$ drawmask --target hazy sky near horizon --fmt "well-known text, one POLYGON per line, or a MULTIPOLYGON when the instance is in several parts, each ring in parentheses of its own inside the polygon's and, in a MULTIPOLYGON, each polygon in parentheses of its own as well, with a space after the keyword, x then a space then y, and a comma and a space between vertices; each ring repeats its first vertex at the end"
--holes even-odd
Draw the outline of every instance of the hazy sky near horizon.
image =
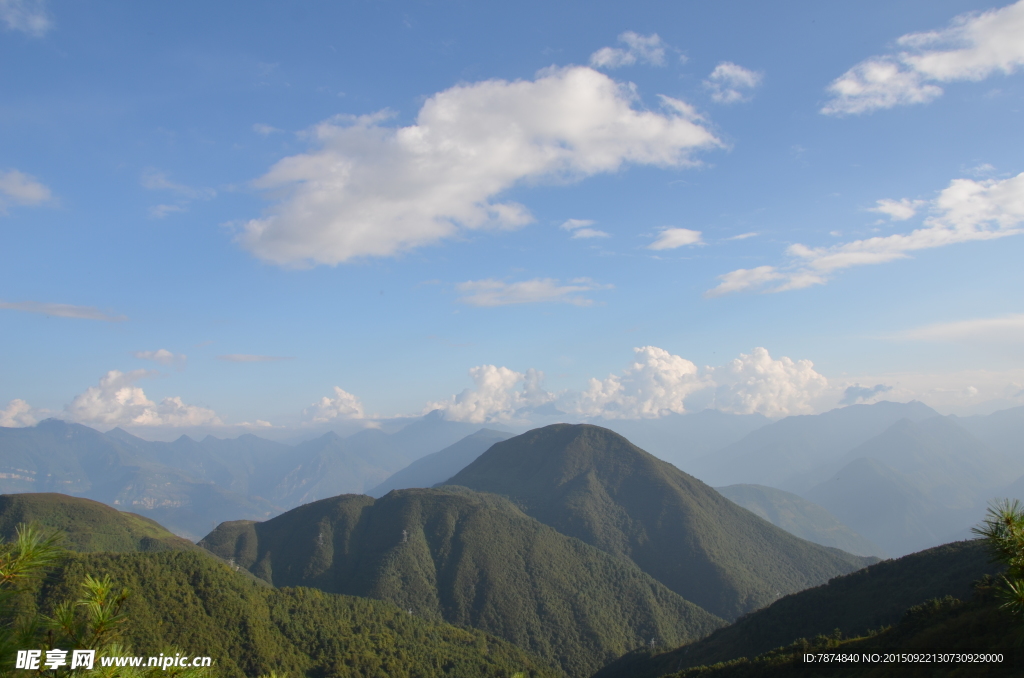
POLYGON ((944 412, 968 414, 1024 404, 1024 123, 1024 5, 956 0, 842 3, 676 2, 198 2, 154 3, 0 0, 0 343, 0 426, 22 426, 54 415, 100 428, 245 430, 357 425, 364 420, 444 409, 447 417, 475 422, 654 417, 709 408, 779 417, 880 399, 921 400, 944 412))

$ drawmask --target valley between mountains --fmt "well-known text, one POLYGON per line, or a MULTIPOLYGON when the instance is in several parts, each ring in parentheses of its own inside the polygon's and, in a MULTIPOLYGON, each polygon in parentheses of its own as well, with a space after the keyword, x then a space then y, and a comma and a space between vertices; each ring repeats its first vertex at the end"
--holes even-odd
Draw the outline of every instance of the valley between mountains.
MULTIPOLYGON (((53 419, 26 428, 0 428, 0 534, 11 540, 18 524, 32 522, 63 532, 67 553, 45 580, 21 596, 12 614, 49 613, 89 574, 108 574, 131 589, 127 641, 140 652, 175 646, 215 657, 224 675, 367 676, 635 676, 692 675, 800 675, 791 660, 802 648, 867 646, 997 648, 1012 646, 1013 622, 999 607, 990 583, 999 570, 980 541, 965 541, 993 498, 1018 496, 1024 484, 1024 408, 973 418, 943 417, 919 403, 880 403, 779 420, 710 412, 663 418, 642 431, 637 423, 557 424, 520 433, 447 421, 436 412, 391 433, 369 429, 344 439, 332 433, 292 446, 255 437, 150 442, 116 429, 106 433, 53 419)), ((1014 675, 1009 665, 970 675, 1014 675)))

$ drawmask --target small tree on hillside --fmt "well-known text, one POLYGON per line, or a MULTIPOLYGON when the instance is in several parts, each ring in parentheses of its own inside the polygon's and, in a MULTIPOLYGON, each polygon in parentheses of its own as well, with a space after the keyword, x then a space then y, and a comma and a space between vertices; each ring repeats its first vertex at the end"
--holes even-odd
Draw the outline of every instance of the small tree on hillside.
POLYGON ((971 530, 986 541, 996 559, 1008 567, 1001 577, 1001 585, 998 590, 1005 601, 1002 607, 1020 617, 1024 617, 1024 506, 1017 499, 1004 499, 991 504, 981 525, 971 530))

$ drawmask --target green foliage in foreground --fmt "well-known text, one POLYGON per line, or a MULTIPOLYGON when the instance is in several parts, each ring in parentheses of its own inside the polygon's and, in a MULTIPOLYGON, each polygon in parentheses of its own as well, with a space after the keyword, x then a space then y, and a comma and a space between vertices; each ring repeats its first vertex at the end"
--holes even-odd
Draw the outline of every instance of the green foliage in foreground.
POLYGON ((521 670, 526 678, 553 678, 561 673, 544 667, 520 649, 480 632, 431 622, 413 616, 391 604, 299 588, 275 590, 261 585, 200 553, 167 551, 157 553, 69 554, 46 580, 37 584, 19 600, 14 617, 54 616, 62 602, 77 598, 87 577, 106 577, 131 591, 120 611, 131 621, 122 627, 123 642, 139 655, 157 655, 172 647, 190 655, 207 655, 214 658, 217 675, 234 677, 267 675, 324 677, 413 678, 440 676, 455 678, 508 678, 521 670))
POLYGON ((460 488, 447 491, 419 489, 395 490, 377 501, 363 495, 346 495, 307 504, 260 524, 244 521, 223 524, 200 544, 277 586, 313 586, 326 591, 387 600, 422 617, 481 629, 518 645, 574 676, 588 676, 606 663, 654 639, 662 645, 674 645, 703 637, 725 622, 679 596, 630 563, 560 533, 523 514, 506 499, 460 488))
POLYGON ((92 500, 55 493, 29 493, 25 494, 0 495, 0 540, 13 540, 18 524, 35 523, 46 529, 60 531, 65 535, 61 545, 71 550, 85 552, 109 551, 114 552, 175 550, 198 550, 194 544, 171 533, 155 521, 133 513, 122 512, 92 500))
POLYGON ((997 590, 1004 600, 1003 607, 1012 612, 1019 618, 1024 617, 1024 507, 1018 499, 1005 499, 991 506, 984 521, 980 526, 973 528, 974 532, 984 540, 995 559, 1007 567, 1001 578, 1001 584, 997 590))
POLYGON ((970 600, 976 581, 997 572, 1001 568, 992 563, 985 545, 980 540, 953 543, 877 564, 854 573, 833 579, 828 584, 788 596, 691 645, 661 653, 635 652, 621 658, 598 673, 599 678, 654 678, 682 668, 756 656, 792 642, 796 639, 830 635, 837 629, 845 637, 861 636, 871 630, 898 623, 908 609, 929 599, 949 596, 970 600))
POLYGON ((1022 675, 1024 671, 1019 634, 990 591, 979 591, 979 595, 968 604, 952 597, 931 600, 909 609, 897 625, 862 637, 843 639, 840 634, 803 639, 751 659, 744 658, 710 666, 696 667, 669 674, 665 678, 953 678, 998 678, 1022 675), (1002 649, 1004 662, 998 663, 950 663, 946 664, 854 663, 807 664, 803 660, 804 654, 830 652, 882 654, 889 650, 905 653, 962 652, 999 653, 1002 649))

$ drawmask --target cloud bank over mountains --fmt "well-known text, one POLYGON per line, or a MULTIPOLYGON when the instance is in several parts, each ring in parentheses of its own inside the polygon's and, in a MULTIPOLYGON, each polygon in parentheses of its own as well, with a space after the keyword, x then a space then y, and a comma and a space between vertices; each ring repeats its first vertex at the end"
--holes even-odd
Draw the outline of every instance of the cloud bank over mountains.
POLYGON ((391 127, 384 123, 394 115, 387 111, 368 116, 332 118, 314 127, 307 135, 317 148, 279 160, 255 185, 280 198, 261 218, 246 222, 236 240, 260 259, 284 266, 334 265, 357 258, 391 256, 456 236, 462 231, 516 229, 534 221, 524 205, 500 201, 500 193, 522 182, 568 182, 634 165, 681 167, 695 164, 693 152, 722 146, 691 106, 677 99, 660 95, 661 112, 638 108, 634 89, 586 66, 543 70, 534 80, 492 80, 456 86, 431 96, 423 105, 413 126, 391 127))

